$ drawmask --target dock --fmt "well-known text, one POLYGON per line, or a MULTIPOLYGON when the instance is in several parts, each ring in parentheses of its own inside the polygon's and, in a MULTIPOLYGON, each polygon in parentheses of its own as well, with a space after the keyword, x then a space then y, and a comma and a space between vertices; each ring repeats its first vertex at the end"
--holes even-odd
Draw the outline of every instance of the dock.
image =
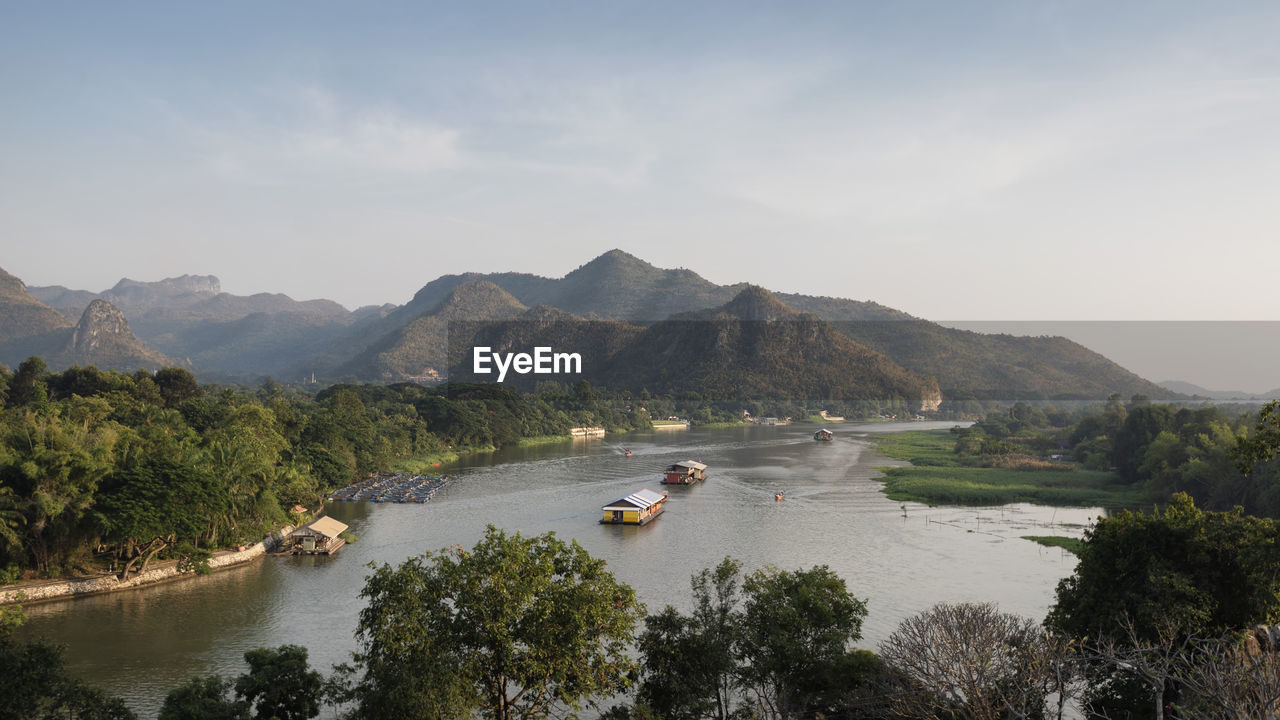
POLYGON ((404 473, 386 473, 352 484, 325 496, 325 501, 344 502, 352 502, 367 501, 377 503, 411 503, 422 504, 432 499, 451 479, 448 475, 434 476, 411 475, 404 473))

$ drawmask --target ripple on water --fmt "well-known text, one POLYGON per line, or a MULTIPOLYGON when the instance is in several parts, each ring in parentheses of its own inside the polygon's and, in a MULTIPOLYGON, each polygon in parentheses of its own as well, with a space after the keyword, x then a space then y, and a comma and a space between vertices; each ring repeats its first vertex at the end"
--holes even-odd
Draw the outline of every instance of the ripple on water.
MULTIPOLYGON (((165 692, 194 675, 239 675, 245 649, 291 643, 308 647, 314 665, 324 669, 349 658, 368 562, 397 563, 413 555, 453 545, 471 546, 490 523, 529 535, 554 530, 563 539, 575 539, 597 556, 654 611, 667 604, 689 609, 689 576, 732 555, 749 571, 771 564, 788 569, 828 564, 869 607, 864 645, 873 646, 903 618, 939 601, 992 600, 1008 611, 1042 619, 1057 581, 1074 569, 1073 556, 1017 538, 1022 534, 1079 535, 1098 510, 1010 506, 1003 508, 933 508, 897 502, 884 498, 872 466, 886 462, 850 437, 853 427, 838 428, 834 443, 814 443, 810 428, 790 427, 685 431, 535 447, 471 458, 448 471, 455 479, 430 502, 420 505, 336 503, 329 510, 360 538, 333 558, 275 558, 186 582, 29 608, 29 631, 68 644, 71 669, 130 702, 144 716, 154 716, 165 692), (641 487, 670 490, 667 513, 644 528, 599 525, 601 506, 641 487), (710 465, 708 481, 688 487, 660 487, 661 468, 689 457, 710 465), (773 496, 779 489, 787 493, 780 503, 773 496)), ((885 423, 869 429, 878 433, 896 428, 885 423)), ((897 428, 922 429, 929 423, 909 423, 897 428)))

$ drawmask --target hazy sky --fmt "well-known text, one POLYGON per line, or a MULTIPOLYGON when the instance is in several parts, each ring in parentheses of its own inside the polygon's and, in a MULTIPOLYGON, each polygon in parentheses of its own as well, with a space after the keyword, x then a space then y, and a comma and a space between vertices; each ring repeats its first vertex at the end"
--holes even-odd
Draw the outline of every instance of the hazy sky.
POLYGON ((663 267, 690 267, 716 282, 750 281, 778 290, 872 299, 923 317, 962 319, 1280 319, 1280 3, 910 2, 645 2, 262 3, 4 3, 0 25, 0 266, 30 283, 103 290, 124 275, 145 281, 185 273, 215 273, 231 293, 274 291, 354 305, 405 301, 424 283, 445 272, 517 270, 557 276, 616 246, 663 267))

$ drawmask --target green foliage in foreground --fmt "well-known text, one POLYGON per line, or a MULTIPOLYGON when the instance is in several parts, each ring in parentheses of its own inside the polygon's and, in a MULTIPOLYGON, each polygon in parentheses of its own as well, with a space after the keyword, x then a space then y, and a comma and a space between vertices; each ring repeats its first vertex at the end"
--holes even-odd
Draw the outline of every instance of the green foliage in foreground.
POLYGON ((1079 555, 1084 543, 1082 539, 1065 536, 1020 536, 1024 539, 1030 540, 1044 546, 1051 547, 1058 547, 1064 549, 1073 554, 1079 555))
POLYGON ((1162 629, 1173 628, 1179 633, 1203 638, 1280 619, 1280 580, 1275 571, 1280 565, 1280 525, 1275 520, 1245 516, 1237 510, 1223 513, 1199 510, 1187 494, 1178 494, 1164 512, 1147 514, 1125 511, 1113 517, 1100 519, 1086 534, 1075 574, 1058 583, 1057 601, 1049 616, 1048 625, 1073 637, 1086 637, 1133 622, 1139 639, 1156 642, 1162 629))
POLYGON ((46 642, 22 642, 13 635, 25 619, 20 607, 0 607, 0 696, 3 700, 0 717, 9 720, 43 720, 63 717, 69 720, 136 720, 136 716, 124 704, 120 698, 108 696, 72 677, 65 668, 65 648, 46 642))
POLYGON ((216 676, 196 677, 169 692, 159 713, 158 720, 308 720, 318 715, 326 692, 325 680, 321 674, 310 667, 306 647, 283 645, 276 649, 258 648, 246 652, 244 658, 250 670, 233 681, 216 676))
POLYGON ((478 712, 498 720, 544 718, 560 707, 578 708, 586 700, 626 690, 636 667, 626 652, 644 610, 630 587, 615 580, 601 561, 591 557, 576 541, 566 545, 552 533, 530 538, 489 527, 484 537, 471 551, 456 547, 409 559, 399 566, 376 566, 361 595, 369 601, 360 618, 355 671, 360 673, 351 691, 358 718, 406 717, 463 718, 478 712))

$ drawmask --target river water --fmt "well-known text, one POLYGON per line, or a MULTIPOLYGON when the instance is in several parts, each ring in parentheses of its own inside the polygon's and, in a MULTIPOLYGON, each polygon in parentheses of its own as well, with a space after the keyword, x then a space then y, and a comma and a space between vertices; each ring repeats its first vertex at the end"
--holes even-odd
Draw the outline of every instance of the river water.
POLYGON ((770 564, 788 570, 828 564, 869 607, 861 645, 872 648, 904 618, 941 601, 993 601, 1006 611, 1043 619, 1057 582, 1075 568, 1072 555, 1019 538, 1024 535, 1077 535, 1102 510, 1011 505, 998 508, 903 506, 881 494, 874 467, 895 464, 869 449, 868 434, 952 426, 949 422, 835 425, 835 442, 815 443, 807 425, 654 432, 517 449, 469 459, 448 470, 456 479, 424 505, 336 503, 329 514, 349 524, 360 540, 333 557, 272 558, 193 580, 100 596, 29 606, 28 632, 67 645, 70 669, 108 692, 120 695, 143 717, 153 717, 168 690, 195 675, 220 674, 231 678, 244 671, 243 652, 256 647, 296 644, 309 648, 312 664, 323 671, 349 658, 368 562, 397 563, 413 555, 451 545, 473 546, 489 523, 530 536, 553 530, 563 539, 574 538, 633 588, 652 613, 667 604, 690 607, 689 576, 731 555, 743 561, 745 572, 770 564), (643 487, 661 491, 660 469, 685 458, 708 463, 708 480, 691 487, 672 487, 666 513, 643 528, 599 525, 600 507, 643 487))

